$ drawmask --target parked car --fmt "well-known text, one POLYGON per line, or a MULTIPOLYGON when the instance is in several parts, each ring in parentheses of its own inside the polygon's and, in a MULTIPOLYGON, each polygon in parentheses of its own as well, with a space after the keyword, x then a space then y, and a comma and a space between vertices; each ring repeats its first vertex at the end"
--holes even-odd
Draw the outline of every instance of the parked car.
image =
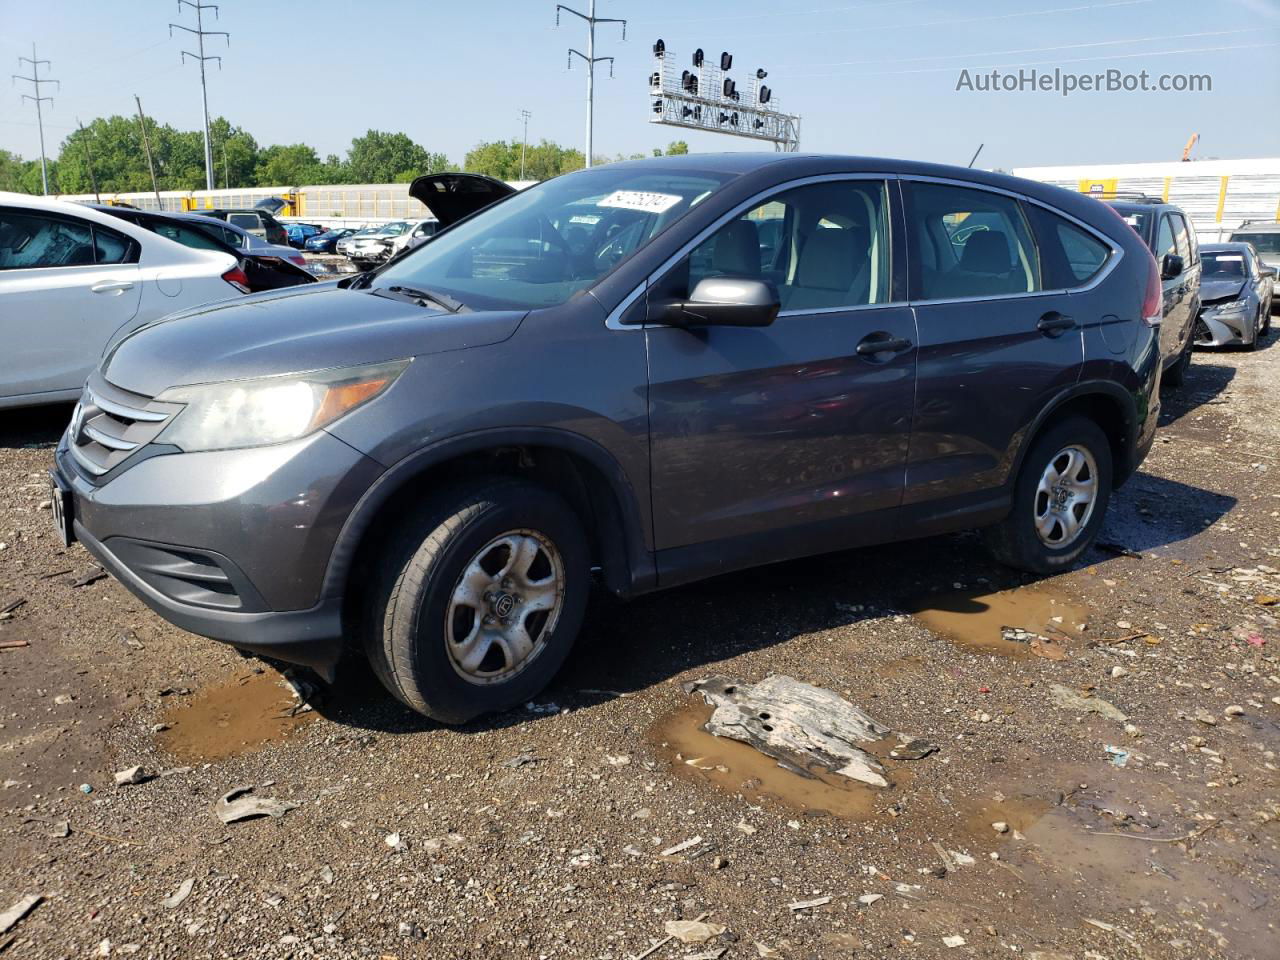
POLYGON ((261 237, 270 243, 283 246, 288 244, 288 234, 283 225, 266 209, 225 209, 215 208, 195 211, 202 215, 219 219, 261 237))
POLYGON ((288 244, 298 249, 303 249, 307 240, 324 232, 324 228, 313 224, 292 222, 284 225, 286 231, 288 244))
POLYGON ((330 230, 310 238, 306 241, 304 249, 311 252, 322 253, 334 253, 336 244, 341 240, 357 232, 351 228, 339 228, 330 230))
POLYGON ((0 192, 0 342, 0 408, 73 400, 80 395, 86 378, 107 351, 132 330, 168 313, 247 293, 247 278, 233 254, 217 249, 190 249, 135 225, 78 204, 29 195, 0 192))
POLYGON ((1201 269, 1197 235, 1190 219, 1179 207, 1156 198, 1133 196, 1107 201, 1141 237, 1155 256, 1160 266, 1163 300, 1160 340, 1164 368, 1162 384, 1175 388, 1181 386, 1191 363, 1194 346, 1194 327, 1201 305, 1201 269))
POLYGON ((1270 332, 1275 270, 1261 262, 1251 244, 1242 242, 1203 244, 1201 251, 1203 269, 1202 288, 1202 306, 1195 329, 1196 346, 1218 346, 1239 345, 1251 350, 1270 332))
POLYGON ((1247 221, 1232 232, 1229 238, 1229 242, 1242 242, 1251 244, 1264 265, 1280 272, 1280 221, 1247 221))
POLYGON ((246 276, 250 293, 313 282, 317 279, 306 268, 306 259, 291 247, 273 245, 261 238, 229 223, 202 215, 179 213, 160 213, 108 205, 97 205, 92 208, 136 224, 175 242, 194 248, 222 250, 235 256, 246 276))
POLYGON ((1159 410, 1161 280, 1154 256, 1135 232, 1095 200, 1051 186, 972 169, 877 159, 739 153, 625 161, 561 176, 516 193, 498 181, 456 173, 424 177, 410 185, 443 227, 433 241, 370 273, 173 317, 125 339, 95 373, 55 456, 55 522, 154 610, 185 629, 334 675, 347 638, 357 638, 386 687, 410 707, 449 723, 529 701, 557 672, 578 634, 593 577, 621 597, 806 555, 978 526, 1001 561, 1038 574, 1067 570, 1097 536, 1112 491, 1132 474, 1151 446, 1159 410), (134 448, 116 452, 96 439, 126 431, 134 448), (758 222, 781 220, 764 244, 758 222))
POLYGON ((352 246, 358 239, 371 236, 378 232, 381 228, 382 224, 376 224, 367 226, 355 231, 348 236, 337 241, 335 245, 335 251, 340 255, 350 258, 352 246))
POLYGON ((393 257, 415 248, 428 241, 438 231, 439 223, 434 217, 410 222, 407 229, 399 235, 392 238, 390 245, 389 256, 393 257))
POLYGON ((406 221, 394 221, 379 226, 368 232, 363 231, 347 241, 347 256, 358 269, 366 270, 391 257, 393 241, 409 232, 410 224, 406 221))

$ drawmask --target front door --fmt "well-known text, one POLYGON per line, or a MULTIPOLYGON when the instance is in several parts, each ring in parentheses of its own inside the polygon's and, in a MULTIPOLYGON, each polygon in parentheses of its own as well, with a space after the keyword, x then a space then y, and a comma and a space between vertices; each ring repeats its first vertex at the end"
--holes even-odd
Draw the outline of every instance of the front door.
POLYGON ((35 210, 0 208, 0 343, 0 398, 79 390, 113 334, 136 315, 141 289, 137 264, 119 261, 132 259, 136 244, 127 237, 83 220, 35 210))
MULTIPOLYGON (((782 308, 770 327, 647 327, 654 534, 662 577, 663 551, 714 546, 711 551, 725 569, 822 551, 884 536, 902 495, 915 376, 915 324, 901 291, 893 291, 889 189, 882 179, 834 179, 782 191, 719 229, 649 289, 650 298, 685 296, 706 276, 762 278, 777 287, 782 308)), ((666 583, 682 579, 672 570, 666 583)))

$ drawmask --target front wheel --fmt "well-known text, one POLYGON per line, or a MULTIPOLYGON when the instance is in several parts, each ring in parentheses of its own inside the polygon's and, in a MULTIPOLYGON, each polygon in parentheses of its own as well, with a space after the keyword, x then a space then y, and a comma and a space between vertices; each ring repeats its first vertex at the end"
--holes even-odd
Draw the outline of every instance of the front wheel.
POLYGON ((1259 341, 1264 335, 1263 317, 1261 303, 1253 323, 1253 334, 1251 338, 1245 345, 1245 349, 1249 351, 1255 351, 1259 345, 1259 341))
POLYGON ((402 533, 384 554, 366 628, 366 650, 374 670, 384 685, 408 707, 444 723, 462 723, 484 713, 506 710, 537 696, 563 664, 581 627, 589 591, 590 572, 589 547, 577 516, 561 497, 542 487, 519 480, 496 479, 445 490, 407 518, 402 533))
POLYGON ((1003 522, 983 532, 989 548, 998 560, 1017 569, 1044 574, 1058 572, 1068 567, 1091 545, 1100 528, 1109 501, 1113 471, 1111 448, 1107 437, 1094 421, 1075 415, 1052 425, 1036 438, 1026 456, 1016 481, 1011 511, 1003 522))

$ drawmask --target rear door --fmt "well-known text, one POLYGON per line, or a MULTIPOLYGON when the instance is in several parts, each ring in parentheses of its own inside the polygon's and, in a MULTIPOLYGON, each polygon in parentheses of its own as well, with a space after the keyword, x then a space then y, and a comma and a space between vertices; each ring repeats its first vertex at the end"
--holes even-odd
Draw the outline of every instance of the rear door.
POLYGON ((650 420, 655 542, 660 551, 705 546, 725 569, 821 551, 887 536, 901 497, 915 376, 915 323, 891 272, 895 262, 889 182, 878 178, 833 178, 775 193, 721 227, 649 287, 649 297, 685 296, 706 276, 732 276, 766 280, 778 290, 782 310, 771 327, 646 328, 650 371, 650 420))
POLYGON ((140 300, 141 286, 137 264, 138 244, 130 237, 77 217, 33 209, 0 207, 0 363, 0 398, 80 389, 113 333, 136 316, 140 300))
POLYGON ((999 488, 1008 480, 1019 443, 1050 398, 1078 381, 1084 356, 1080 325, 1066 291, 1046 289, 1040 256, 1023 203, 1011 195, 972 186, 941 182, 904 180, 911 292, 918 328, 917 390, 903 503, 911 508, 903 519, 926 524, 934 514, 969 509, 979 513, 1000 498, 999 488))

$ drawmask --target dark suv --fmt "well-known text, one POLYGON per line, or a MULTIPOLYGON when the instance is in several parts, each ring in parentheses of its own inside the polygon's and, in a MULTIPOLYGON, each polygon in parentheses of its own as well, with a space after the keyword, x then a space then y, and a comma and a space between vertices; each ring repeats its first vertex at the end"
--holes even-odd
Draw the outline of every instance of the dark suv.
POLYGON ((1162 321, 1160 339, 1164 370, 1162 382, 1169 387, 1181 386, 1192 360, 1195 324, 1200 312, 1202 268, 1196 231, 1190 219, 1179 207, 1156 198, 1134 195, 1106 201, 1130 224, 1157 258, 1163 291, 1162 321))
POLYGON ((824 156, 725 154, 616 163, 556 178, 519 193, 486 178, 448 173, 421 179, 411 187, 445 227, 432 242, 367 275, 194 309, 125 338, 92 376, 56 453, 54 518, 150 607, 185 629, 334 675, 346 640, 357 640, 388 688, 411 708, 451 723, 529 700, 560 668, 580 628, 593 575, 622 597, 757 565, 860 545, 981 526, 1000 560, 1040 574, 1066 569, 1094 540, 1113 488, 1130 476, 1151 446, 1158 412, 1160 283, 1155 261, 1137 234, 1102 203, 1051 186, 967 169, 898 161, 824 156))

